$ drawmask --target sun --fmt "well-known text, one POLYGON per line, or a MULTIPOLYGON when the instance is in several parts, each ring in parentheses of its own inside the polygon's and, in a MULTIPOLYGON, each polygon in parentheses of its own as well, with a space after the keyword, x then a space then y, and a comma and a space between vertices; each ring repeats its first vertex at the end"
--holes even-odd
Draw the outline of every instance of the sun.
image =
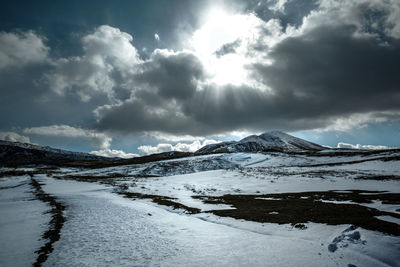
POLYGON ((221 8, 214 8, 209 10, 204 16, 203 20, 204 22, 202 26, 194 32, 191 41, 192 47, 195 53, 200 59, 210 74, 210 81, 219 84, 230 84, 237 85, 246 83, 247 74, 245 66, 248 61, 246 57, 244 49, 246 44, 251 36, 254 29, 258 22, 258 18, 253 14, 232 14, 221 8), (226 44, 232 48, 222 53, 216 53, 226 44))

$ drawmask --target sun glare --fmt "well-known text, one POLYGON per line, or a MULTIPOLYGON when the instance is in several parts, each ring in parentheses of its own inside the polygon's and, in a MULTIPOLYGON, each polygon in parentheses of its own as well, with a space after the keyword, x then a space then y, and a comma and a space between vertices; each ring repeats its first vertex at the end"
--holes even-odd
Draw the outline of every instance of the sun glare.
POLYGON ((220 8, 216 9, 212 9, 204 16, 204 23, 199 29, 194 32, 192 39, 192 47, 210 73, 211 77, 210 81, 219 84, 232 84, 236 85, 245 83, 247 75, 244 66, 246 63, 246 57, 242 52, 244 42, 251 37, 251 33, 254 27, 257 23, 257 18, 252 14, 243 15, 241 14, 231 14, 220 8), (238 42, 233 51, 217 54, 217 52, 225 45, 233 44, 234 42, 238 42))

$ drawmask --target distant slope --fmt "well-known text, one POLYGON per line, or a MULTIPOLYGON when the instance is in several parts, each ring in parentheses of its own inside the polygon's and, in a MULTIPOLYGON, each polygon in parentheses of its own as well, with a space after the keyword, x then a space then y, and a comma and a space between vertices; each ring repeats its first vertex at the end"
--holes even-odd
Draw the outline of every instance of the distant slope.
POLYGON ((17 167, 42 164, 45 165, 64 166, 73 167, 96 168, 124 165, 139 164, 164 160, 193 156, 193 153, 172 151, 127 159, 103 157, 81 152, 73 152, 65 150, 52 148, 47 146, 41 146, 25 143, 2 141, 0 141, 0 166, 7 167, 17 167))
POLYGON ((290 135, 283 132, 277 131, 270 131, 272 132, 267 132, 260 135, 252 135, 245 138, 237 142, 224 142, 216 144, 207 145, 195 152, 200 154, 226 152, 258 152, 269 151, 290 152, 319 151, 325 149, 324 147, 319 145, 290 135))
POLYGON ((119 158, 107 158, 86 153, 78 152, 73 152, 65 150, 60 149, 56 149, 46 146, 42 146, 25 143, 14 142, 4 141, 0 141, 0 166, 18 166, 26 164, 52 164, 59 165, 64 164, 67 162, 74 162, 79 161, 83 162, 96 161, 113 161, 119 158))

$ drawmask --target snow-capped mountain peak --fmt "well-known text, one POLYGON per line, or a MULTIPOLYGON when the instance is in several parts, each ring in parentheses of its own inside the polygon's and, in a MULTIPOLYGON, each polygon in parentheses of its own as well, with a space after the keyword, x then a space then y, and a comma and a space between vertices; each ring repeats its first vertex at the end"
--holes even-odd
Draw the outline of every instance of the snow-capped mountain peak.
POLYGON ((246 137, 241 140, 237 142, 225 142, 217 144, 206 146, 197 151, 199 153, 206 153, 229 152, 251 152, 274 151, 291 152, 312 151, 316 151, 324 149, 322 146, 307 141, 290 135, 280 131, 272 131, 257 135, 253 135, 246 137))

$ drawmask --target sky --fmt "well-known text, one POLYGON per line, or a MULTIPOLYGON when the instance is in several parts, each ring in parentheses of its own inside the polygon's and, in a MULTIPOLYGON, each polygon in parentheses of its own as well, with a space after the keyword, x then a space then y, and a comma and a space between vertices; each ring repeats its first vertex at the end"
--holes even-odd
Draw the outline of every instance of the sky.
POLYGON ((238 140, 248 135, 274 130, 280 130, 319 144, 330 146, 374 147, 379 146, 400 147, 400 1, 396 0, 257 0, 195 0, 75 1, 4 1, 0 14, 0 140, 27 142, 75 151, 91 152, 98 155, 128 157, 172 150, 195 151, 204 145, 226 140, 238 140))

